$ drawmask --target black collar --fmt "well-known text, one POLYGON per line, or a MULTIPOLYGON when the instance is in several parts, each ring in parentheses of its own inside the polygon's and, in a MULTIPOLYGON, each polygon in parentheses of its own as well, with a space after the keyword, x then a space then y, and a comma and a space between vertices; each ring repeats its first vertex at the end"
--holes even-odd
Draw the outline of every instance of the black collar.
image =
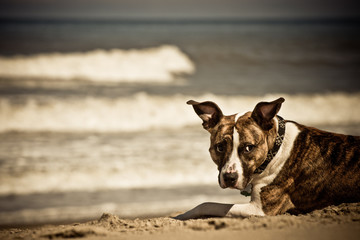
POLYGON ((265 160, 254 172, 256 174, 261 174, 265 169, 277 153, 281 146, 284 138, 285 132, 285 120, 281 117, 277 115, 278 121, 278 130, 276 138, 274 144, 273 148, 270 150, 268 152, 267 156, 265 160))

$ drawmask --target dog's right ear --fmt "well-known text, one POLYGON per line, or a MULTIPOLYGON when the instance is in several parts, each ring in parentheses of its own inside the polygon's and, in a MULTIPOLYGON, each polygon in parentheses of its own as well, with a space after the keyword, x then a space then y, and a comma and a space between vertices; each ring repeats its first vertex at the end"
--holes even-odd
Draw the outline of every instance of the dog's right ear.
POLYGON ((219 107, 214 102, 208 101, 200 103, 193 100, 189 100, 186 104, 192 105, 196 113, 203 121, 203 125, 204 129, 209 130, 217 125, 221 118, 222 118, 223 114, 219 107))

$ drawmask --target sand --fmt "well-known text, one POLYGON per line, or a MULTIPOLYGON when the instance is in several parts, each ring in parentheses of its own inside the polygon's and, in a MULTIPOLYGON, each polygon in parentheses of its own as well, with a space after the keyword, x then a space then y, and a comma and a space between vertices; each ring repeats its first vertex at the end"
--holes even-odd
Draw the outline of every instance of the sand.
POLYGON ((350 204, 342 204, 338 206, 332 206, 306 214, 297 216, 288 214, 277 216, 256 217, 244 218, 212 218, 182 221, 172 219, 177 213, 167 217, 136 219, 123 219, 109 213, 105 213, 97 220, 84 223, 77 223, 65 225, 46 225, 37 227, 9 228, 0 230, 0 239, 66 239, 70 238, 89 239, 175 239, 183 240, 190 239, 204 239, 208 240, 215 239, 228 239, 233 238, 240 239, 244 238, 259 239, 314 239, 318 240, 325 239, 335 239, 339 240, 352 239, 360 240, 360 203, 354 203, 350 204))

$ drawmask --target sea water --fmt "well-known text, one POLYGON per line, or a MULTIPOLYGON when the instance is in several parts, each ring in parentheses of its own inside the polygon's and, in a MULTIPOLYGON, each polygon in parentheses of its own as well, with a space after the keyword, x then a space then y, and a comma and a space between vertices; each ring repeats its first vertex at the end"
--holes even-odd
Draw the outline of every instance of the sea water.
POLYGON ((230 203, 250 201, 235 190, 223 190, 218 186, 216 165, 211 161, 209 153, 209 135, 201 126, 201 121, 186 101, 192 99, 199 101, 214 100, 223 110, 224 114, 251 111, 257 102, 282 97, 286 99, 279 114, 285 118, 324 129, 347 134, 360 135, 360 30, 357 22, 345 21, 123 21, 3 20, 0 24, 1 35, 0 40, 0 225, 29 224, 75 221, 97 218, 105 211, 124 217, 160 215, 184 210, 204 201, 217 201, 230 203))

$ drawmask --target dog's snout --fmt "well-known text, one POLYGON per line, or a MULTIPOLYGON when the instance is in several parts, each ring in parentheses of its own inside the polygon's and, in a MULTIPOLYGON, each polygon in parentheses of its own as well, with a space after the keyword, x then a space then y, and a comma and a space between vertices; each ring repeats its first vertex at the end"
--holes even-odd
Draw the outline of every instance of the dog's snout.
POLYGON ((236 172, 233 172, 229 173, 224 173, 223 176, 224 182, 227 187, 234 187, 236 185, 238 178, 238 173, 236 172))

